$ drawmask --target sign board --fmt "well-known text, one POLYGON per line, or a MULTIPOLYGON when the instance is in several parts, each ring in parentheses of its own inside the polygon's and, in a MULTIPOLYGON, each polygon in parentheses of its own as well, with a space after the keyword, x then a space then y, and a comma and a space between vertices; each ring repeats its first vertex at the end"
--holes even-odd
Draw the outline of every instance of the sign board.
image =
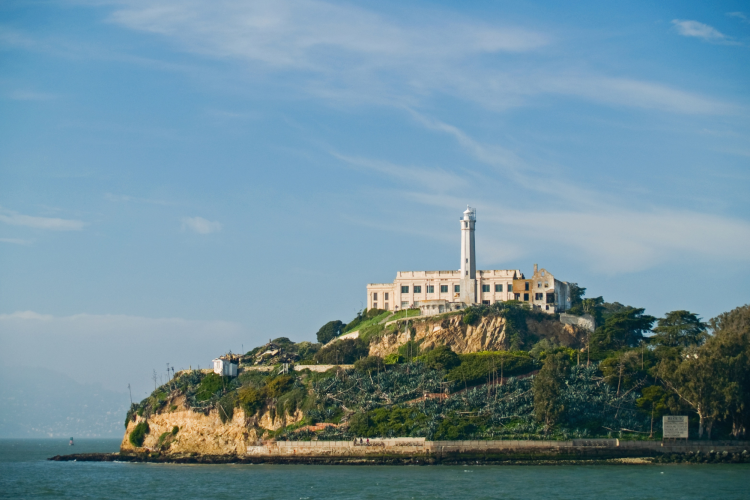
POLYGON ((663 438, 688 438, 688 416, 663 416, 663 438))

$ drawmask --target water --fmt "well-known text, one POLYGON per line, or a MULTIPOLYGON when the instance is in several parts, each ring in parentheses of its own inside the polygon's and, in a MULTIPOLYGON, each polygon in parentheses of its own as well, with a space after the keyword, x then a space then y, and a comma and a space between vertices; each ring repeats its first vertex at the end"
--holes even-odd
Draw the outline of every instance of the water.
POLYGON ((67 440, 0 440, 0 498, 109 499, 172 499, 201 498, 213 500, 230 499, 283 499, 304 500, 327 499, 456 499, 465 498, 488 499, 568 498, 583 499, 701 499, 705 498, 750 499, 750 465, 577 466, 406 466, 216 465, 184 465, 74 462, 50 462, 45 459, 56 454, 117 451, 119 440, 81 440, 73 447, 68 446, 67 440))

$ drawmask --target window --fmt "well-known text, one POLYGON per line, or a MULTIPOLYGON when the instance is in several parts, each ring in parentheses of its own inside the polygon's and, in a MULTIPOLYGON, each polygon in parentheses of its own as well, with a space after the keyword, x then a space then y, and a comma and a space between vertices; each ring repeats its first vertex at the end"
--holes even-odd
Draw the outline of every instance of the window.
POLYGON ((373 308, 376 309, 378 308, 377 302, 373 302, 373 308))
MULTIPOLYGON (((542 271, 541 273, 541 277, 542 275, 544 278, 545 275, 545 271, 542 271)), ((545 285, 546 287, 546 284, 545 285)))
POLYGON ((524 293, 524 298, 523 300, 525 301, 529 301, 529 295, 528 293, 524 293))
POLYGON ((408 308, 408 301, 402 301, 401 304, 401 308, 404 309, 408 308))
POLYGON ((535 300, 543 300, 543 293, 535 293, 535 300))
POLYGON ((549 310, 549 306, 548 305, 544 307, 546 308, 544 309, 549 310))
POLYGON ((482 287, 482 292, 490 292, 490 285, 488 284, 483 284, 482 287))
POLYGON ((547 288, 548 287, 548 283, 544 283, 544 287, 547 288))
POLYGON ((490 303, 490 301, 488 300, 484 300, 483 299, 482 304, 487 305, 491 304, 490 303))
POLYGON ((468 275, 468 270, 464 273, 467 275, 468 275))
POLYGON ((468 226, 468 222, 465 221, 464 223, 464 227, 467 228, 468 226))
POLYGON ((376 301, 377 301, 378 297, 378 294, 377 293, 373 293, 373 300, 376 301))
POLYGON ((529 282, 525 282, 525 290, 528 291, 529 291, 530 287, 529 282))
POLYGON ((549 304, 554 304, 555 300, 555 293, 553 292, 551 293, 547 293, 546 302, 549 304))
POLYGON ((416 286, 416 285, 412 288, 414 289, 414 293, 421 293, 421 286, 416 286))
POLYGON ((384 294, 384 300, 389 300, 389 294, 390 293, 386 292, 384 294))
POLYGON ((427 293, 429 294, 433 294, 434 292, 434 285, 427 285, 427 293))
POLYGON ((495 287, 495 292, 502 292, 503 290, 503 285, 501 284, 496 284, 495 287))
POLYGON ((520 293, 515 293, 514 296, 515 300, 520 300, 520 293))
POLYGON ((387 301, 384 305, 384 309, 387 310, 389 310, 389 304, 387 301))
POLYGON ((409 293, 409 286, 401 286, 401 292, 402 294, 407 293, 409 293))
MULTIPOLYGON (((513 290, 513 286, 512 284, 508 284, 507 286, 507 290, 508 292, 512 292, 513 290)), ((502 286, 501 284, 500 286, 502 286)))
POLYGON ((448 285, 441 285, 440 288, 440 292, 443 293, 448 293, 448 285))
POLYGON ((538 284, 538 288, 541 288, 542 285, 541 282, 536 283, 538 284))
POLYGON ((460 293, 460 285, 454 285, 454 293, 460 293))

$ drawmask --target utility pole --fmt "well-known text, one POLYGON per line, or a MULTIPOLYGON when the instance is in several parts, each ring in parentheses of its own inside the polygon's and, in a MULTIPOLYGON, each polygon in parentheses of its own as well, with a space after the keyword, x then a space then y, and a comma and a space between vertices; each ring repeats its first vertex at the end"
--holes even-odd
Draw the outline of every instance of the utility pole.
POLYGON ((155 387, 154 391, 156 391, 157 387, 157 374, 155 369, 153 369, 153 373, 152 377, 155 385, 155 387))
POLYGON ((132 408, 133 403, 132 399, 132 395, 131 386, 129 382, 128 386, 130 398, 131 406, 132 408))

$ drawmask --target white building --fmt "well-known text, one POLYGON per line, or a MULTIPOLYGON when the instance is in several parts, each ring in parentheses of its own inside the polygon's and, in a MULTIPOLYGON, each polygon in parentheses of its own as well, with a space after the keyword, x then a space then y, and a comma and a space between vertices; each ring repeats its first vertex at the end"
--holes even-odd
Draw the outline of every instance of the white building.
POLYGON ((216 374, 223 376, 236 377, 238 373, 238 365, 237 361, 226 359, 221 358, 213 359, 213 369, 216 374))
POLYGON ((540 270, 534 265, 534 276, 528 281, 520 270, 477 270, 475 252, 475 239, 476 211, 468 206, 460 220, 461 230, 461 265, 458 271, 398 271, 394 283, 372 283, 367 285, 367 309, 393 310, 419 307, 425 316, 458 309, 474 304, 490 304, 501 301, 512 300, 527 302, 534 308, 552 313, 566 310, 570 307, 569 284, 556 279, 544 269, 540 270))

